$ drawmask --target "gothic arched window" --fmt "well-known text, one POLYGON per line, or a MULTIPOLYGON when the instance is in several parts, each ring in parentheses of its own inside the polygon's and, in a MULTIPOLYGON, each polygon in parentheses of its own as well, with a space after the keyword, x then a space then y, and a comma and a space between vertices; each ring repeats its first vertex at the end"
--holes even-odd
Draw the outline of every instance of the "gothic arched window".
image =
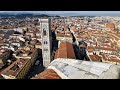
POLYGON ((46 36, 46 31, 44 27, 43 32, 43 36, 46 36))
POLYGON ((44 43, 45 45, 45 40, 44 43))

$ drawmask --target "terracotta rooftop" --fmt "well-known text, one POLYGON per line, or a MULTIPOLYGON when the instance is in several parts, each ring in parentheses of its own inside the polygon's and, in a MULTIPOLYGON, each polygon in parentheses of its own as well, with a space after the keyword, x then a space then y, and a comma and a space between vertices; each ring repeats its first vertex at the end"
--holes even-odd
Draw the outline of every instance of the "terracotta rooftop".
POLYGON ((107 24, 106 25, 107 28, 115 29, 115 24, 111 23, 107 24))
POLYGON ((108 47, 104 48, 106 47, 96 47, 95 45, 95 49, 107 50, 112 51, 116 51, 116 49, 108 47))
POLYGON ((60 48, 56 51, 54 59, 55 57, 55 59, 58 58, 68 58, 75 59, 76 58, 75 55, 74 50, 72 44, 73 43, 65 42, 61 42, 60 44, 60 48))
POLYGON ((46 69, 46 70, 36 76, 37 77, 31 78, 34 79, 62 79, 60 77, 54 70, 50 69, 46 69))
POLYGON ((120 58, 116 55, 103 54, 101 54, 104 60, 106 61, 115 62, 119 62, 120 64, 120 58))
POLYGON ((1 74, 9 76, 10 75, 15 76, 19 75, 18 74, 26 64, 27 63, 29 62, 29 59, 19 59, 14 62, 9 66, 1 72, 1 74))
POLYGON ((23 49, 19 49, 17 50, 12 54, 18 57, 22 58, 25 57, 23 58, 27 57, 31 57, 34 56, 34 52, 36 52, 38 50, 36 49, 27 50, 23 49))
POLYGON ((64 37, 65 35, 66 34, 59 33, 55 36, 60 37, 64 37))
POLYGON ((101 57, 100 59, 100 56, 96 55, 89 55, 89 57, 90 57, 92 61, 98 61, 96 62, 100 61, 101 57))
POLYGON ((68 33, 69 34, 59 33, 55 36, 60 37, 68 37, 72 38, 72 35, 68 33))

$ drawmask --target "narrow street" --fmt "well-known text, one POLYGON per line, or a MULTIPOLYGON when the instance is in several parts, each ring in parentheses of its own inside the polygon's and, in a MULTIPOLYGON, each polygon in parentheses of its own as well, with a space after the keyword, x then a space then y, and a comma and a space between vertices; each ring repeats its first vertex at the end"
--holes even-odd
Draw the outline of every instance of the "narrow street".
POLYGON ((42 72, 43 70, 44 72, 44 68, 42 64, 42 59, 40 58, 38 58, 35 63, 31 68, 27 75, 26 75, 25 79, 29 79, 33 77, 36 77, 34 76, 42 72))

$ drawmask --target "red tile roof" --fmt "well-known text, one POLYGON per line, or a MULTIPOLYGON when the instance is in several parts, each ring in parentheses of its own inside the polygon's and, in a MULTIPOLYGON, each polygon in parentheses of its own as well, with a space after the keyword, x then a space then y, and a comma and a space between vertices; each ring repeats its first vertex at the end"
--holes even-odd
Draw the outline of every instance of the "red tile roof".
POLYGON ((93 47, 96 49, 107 50, 112 51, 116 51, 116 49, 109 47, 95 47, 97 46, 93 47))
POLYGON ((46 70, 36 76, 37 77, 31 78, 34 79, 62 79, 60 77, 54 70, 50 69, 46 69, 46 70))
POLYGON ((55 59, 58 58, 68 58, 75 59, 76 58, 75 55, 74 50, 72 44, 73 43, 67 42, 61 42, 60 44, 60 48, 56 51, 54 59, 55 57, 55 59))
POLYGON ((64 34, 57 34, 57 37, 64 37, 64 34))
POLYGON ((110 24, 106 24, 106 27, 111 29, 115 29, 115 24, 111 23, 110 24))
POLYGON ((92 61, 97 61, 97 62, 101 60, 101 57, 97 55, 89 55, 89 57, 90 57, 92 61))
POLYGON ((9 66, 1 72, 1 74, 8 75, 9 76, 10 75, 15 76, 19 75, 18 74, 22 69, 22 68, 26 67, 25 66, 29 61, 29 59, 19 59, 14 62, 9 66), (15 70, 13 70, 14 67, 15 70), (15 68, 15 66, 16 66, 16 67, 15 68), (17 67, 18 66, 20 67, 17 67))

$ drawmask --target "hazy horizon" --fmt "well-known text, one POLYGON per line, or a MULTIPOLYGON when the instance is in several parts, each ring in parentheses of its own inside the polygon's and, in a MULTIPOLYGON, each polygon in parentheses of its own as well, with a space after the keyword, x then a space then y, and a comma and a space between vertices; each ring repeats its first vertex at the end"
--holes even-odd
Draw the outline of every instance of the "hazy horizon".
POLYGON ((40 14, 49 14, 53 15, 66 16, 80 16, 78 15, 84 16, 82 15, 89 16, 120 16, 120 11, 0 11, 0 13, 8 13, 12 14, 23 13, 27 13, 40 14))

